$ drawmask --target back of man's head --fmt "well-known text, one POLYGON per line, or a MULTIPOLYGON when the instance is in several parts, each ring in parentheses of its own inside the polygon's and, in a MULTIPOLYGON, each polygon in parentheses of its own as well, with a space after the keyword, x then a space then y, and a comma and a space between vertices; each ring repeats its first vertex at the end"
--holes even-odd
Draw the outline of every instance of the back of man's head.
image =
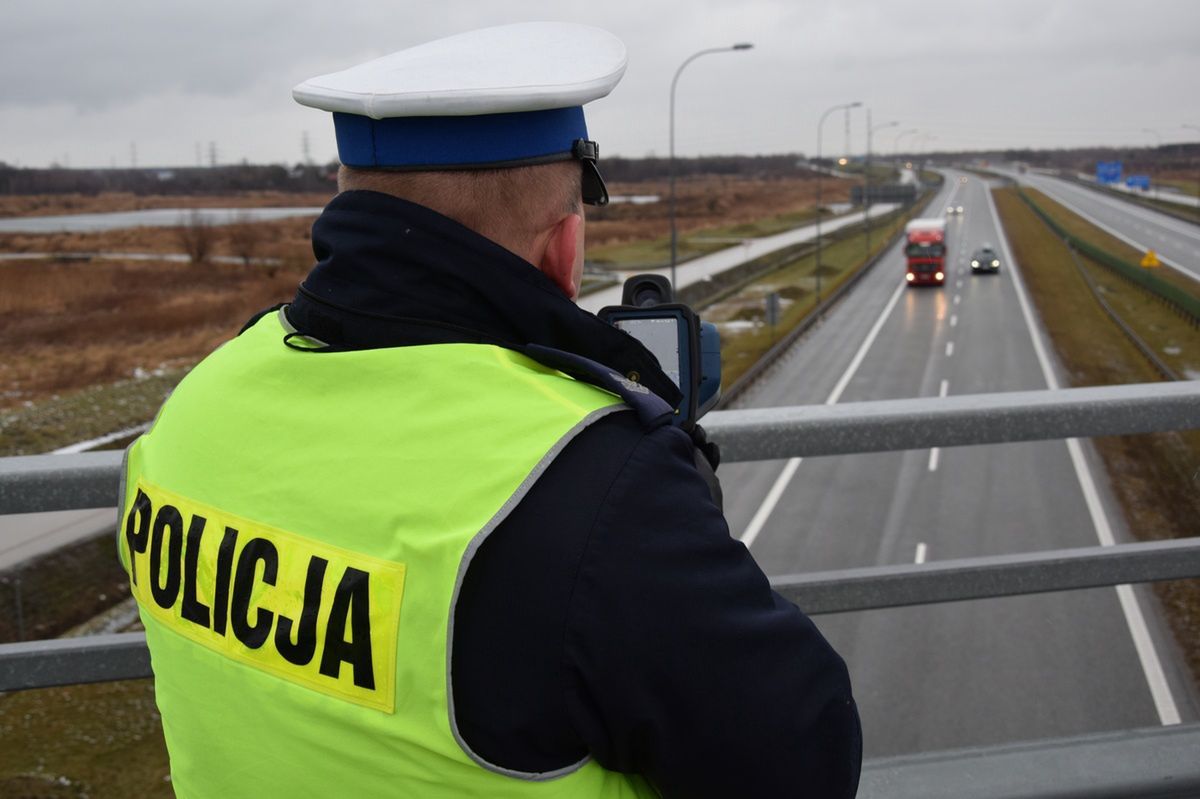
POLYGON ((540 234, 570 214, 582 215, 580 162, 571 160, 537 165, 495 169, 412 171, 341 167, 338 176, 338 191, 369 190, 392 195, 424 206, 452 219, 523 257, 529 258, 529 250, 540 234))

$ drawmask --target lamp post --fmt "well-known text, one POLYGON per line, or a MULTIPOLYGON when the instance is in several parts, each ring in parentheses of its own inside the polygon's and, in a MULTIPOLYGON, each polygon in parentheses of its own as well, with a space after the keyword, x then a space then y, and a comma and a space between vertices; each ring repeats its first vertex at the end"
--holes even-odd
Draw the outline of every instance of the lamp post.
POLYGON ((914 145, 915 152, 921 157, 916 169, 916 180, 919 188, 922 184, 921 179, 921 175, 926 159, 929 142, 936 140, 937 136, 926 131, 920 133, 914 145))
MULTIPOLYGON (((1196 194, 1197 204, 1196 208, 1198 217, 1200 217, 1200 175, 1197 176, 1197 190, 1196 194)), ((1200 132, 1200 126, 1184 123, 1181 127, 1185 129, 1188 129, 1200 132)))
POLYGON ((738 43, 727 47, 703 49, 693 54, 683 61, 674 74, 670 88, 669 115, 669 202, 671 253, 670 265, 672 290, 676 285, 677 243, 676 214, 676 198, 675 187, 676 177, 675 154, 675 93, 677 83, 682 72, 687 65, 696 59, 706 54, 747 50, 754 46, 750 43, 738 43))
POLYGON ((911 128, 900 132, 896 136, 894 143, 894 154, 893 156, 894 160, 898 161, 898 154, 900 142, 906 135, 915 134, 921 132, 916 128, 911 128))
POLYGON ((869 217, 870 201, 870 179, 872 135, 877 130, 899 126, 899 121, 892 121, 873 126, 871 124, 871 118, 870 109, 867 109, 867 137, 866 156, 864 174, 864 221, 866 254, 870 255, 870 221, 869 217))
POLYGON ((859 100, 850 103, 840 104, 831 107, 824 112, 818 122, 817 152, 816 157, 817 165, 816 218, 816 265, 815 269, 816 281, 816 303, 820 304, 821 262, 821 215, 822 199, 821 195, 822 183, 822 175, 820 163, 822 146, 822 127, 826 118, 835 111, 854 108, 863 105, 859 100))

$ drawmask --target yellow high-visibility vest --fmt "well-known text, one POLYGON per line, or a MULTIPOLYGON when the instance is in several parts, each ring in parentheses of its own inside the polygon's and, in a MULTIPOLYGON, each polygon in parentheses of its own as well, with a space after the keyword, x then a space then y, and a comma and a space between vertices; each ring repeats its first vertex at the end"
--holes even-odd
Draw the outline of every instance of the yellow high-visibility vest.
POLYGON ((129 447, 118 546, 145 625, 176 794, 182 799, 244 797, 628 797, 657 795, 643 779, 604 770, 589 758, 554 773, 519 774, 489 764, 468 750, 457 729, 450 692, 450 643, 456 598, 472 555, 573 436, 597 419, 625 407, 617 397, 502 347, 452 344, 316 353, 284 343, 291 331, 281 313, 268 315, 199 364, 179 385, 148 432, 129 447))

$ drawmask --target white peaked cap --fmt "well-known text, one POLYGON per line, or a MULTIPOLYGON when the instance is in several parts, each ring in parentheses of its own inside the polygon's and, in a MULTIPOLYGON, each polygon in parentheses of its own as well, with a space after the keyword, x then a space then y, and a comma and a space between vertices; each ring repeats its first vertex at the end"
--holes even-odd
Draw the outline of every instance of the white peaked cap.
POLYGON ((381 119, 399 117, 482 115, 532 111, 579 106, 608 94, 621 79, 627 64, 626 49, 621 40, 607 31, 592 26, 558 22, 534 22, 505 25, 466 32, 412 47, 338 72, 312 78, 294 87, 293 97, 301 104, 324 110, 381 119))
POLYGON ((402 170, 495 168, 576 159, 582 162, 584 203, 604 205, 609 197, 596 165, 599 147, 588 138, 582 104, 607 95, 623 76, 627 63, 625 44, 606 30, 574 23, 532 22, 481 29, 426 43, 340 71, 312 78, 293 88, 293 97, 301 104, 332 112, 341 163, 352 167, 402 170))

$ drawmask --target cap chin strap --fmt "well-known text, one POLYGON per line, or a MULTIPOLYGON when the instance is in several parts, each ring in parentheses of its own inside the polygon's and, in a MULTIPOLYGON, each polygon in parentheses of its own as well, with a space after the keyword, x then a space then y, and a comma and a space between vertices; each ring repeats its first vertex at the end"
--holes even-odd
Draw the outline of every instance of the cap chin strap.
POLYGON ((598 169, 597 163, 599 155, 599 149, 596 142, 583 139, 578 139, 573 142, 572 149, 572 156, 582 162, 582 199, 585 204, 596 206, 608 205, 609 197, 605 183, 598 169))

